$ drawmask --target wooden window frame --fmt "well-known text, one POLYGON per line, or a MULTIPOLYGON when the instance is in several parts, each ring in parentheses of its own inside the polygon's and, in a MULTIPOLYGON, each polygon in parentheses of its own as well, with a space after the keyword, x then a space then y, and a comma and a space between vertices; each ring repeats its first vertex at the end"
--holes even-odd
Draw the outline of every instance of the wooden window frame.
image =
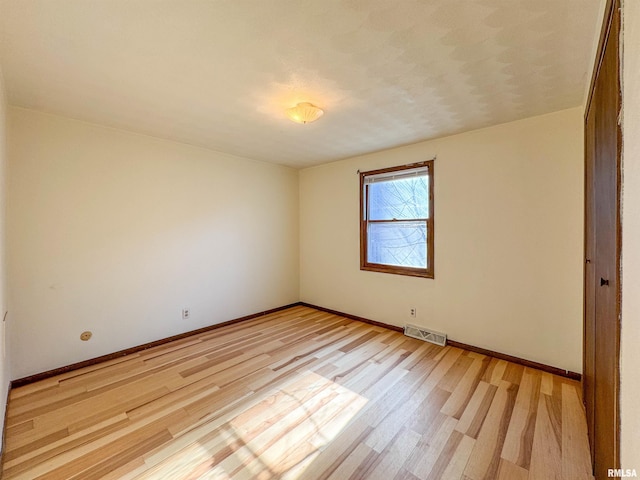
POLYGON ((360 270, 427 278, 434 279, 434 161, 430 160, 413 164, 392 167, 364 172, 359 172, 360 182, 360 270), (378 223, 405 222, 410 221, 426 221, 427 233, 427 268, 407 267, 368 262, 367 241, 368 224, 375 222, 368 220, 368 189, 365 184, 365 178, 374 175, 397 172, 414 169, 423 167, 428 168, 429 215, 428 219, 382 220, 374 221, 378 223))

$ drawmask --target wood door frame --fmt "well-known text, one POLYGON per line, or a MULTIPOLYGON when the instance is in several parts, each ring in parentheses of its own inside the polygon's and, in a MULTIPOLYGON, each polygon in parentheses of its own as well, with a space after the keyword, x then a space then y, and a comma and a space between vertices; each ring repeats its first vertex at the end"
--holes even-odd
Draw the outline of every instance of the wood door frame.
MULTIPOLYGON (((621 29, 621 13, 619 0, 607 0, 605 8, 602 26, 584 114, 584 153, 585 157, 584 192, 585 196, 584 215, 584 253, 585 257, 583 265, 583 390, 583 400, 586 408, 585 376, 585 369, 587 361, 587 324, 586 320, 587 312, 586 306, 587 300, 587 271, 586 264, 588 227, 587 208, 586 200, 590 197, 586 192, 589 191, 592 199, 594 194, 593 187, 595 182, 590 184, 587 180, 587 157, 589 139, 587 135, 587 120, 592 104, 597 79, 600 72, 615 15, 618 15, 619 36, 621 29)), ((610 468, 620 468, 620 406, 619 402, 620 380, 620 340, 621 290, 621 262, 622 242, 621 209, 621 164, 622 132, 619 123, 617 124, 616 173, 616 262, 615 274, 616 278, 615 307, 615 336, 616 340, 615 357, 615 413, 614 464, 610 468)), ((621 87, 620 83, 622 67, 620 63, 617 74, 618 83, 617 96, 618 105, 622 108, 621 87)), ((593 431, 588 431, 589 441, 593 453, 594 444, 593 431)), ((618 57, 619 55, 621 42, 618 38, 618 57)), ((596 460, 592 453, 592 463, 596 460)), ((589 260, 594 265, 594 258, 589 260)))

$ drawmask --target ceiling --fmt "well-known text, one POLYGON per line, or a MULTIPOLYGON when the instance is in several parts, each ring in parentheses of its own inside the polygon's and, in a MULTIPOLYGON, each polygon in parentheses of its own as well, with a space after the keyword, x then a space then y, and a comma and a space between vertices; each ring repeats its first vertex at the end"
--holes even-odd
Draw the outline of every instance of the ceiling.
POLYGON ((0 0, 0 57, 9 103, 238 155, 299 168, 581 105, 589 77, 603 0, 0 0), (287 120, 284 110, 304 100, 324 108, 326 114, 314 124, 300 125, 287 120))

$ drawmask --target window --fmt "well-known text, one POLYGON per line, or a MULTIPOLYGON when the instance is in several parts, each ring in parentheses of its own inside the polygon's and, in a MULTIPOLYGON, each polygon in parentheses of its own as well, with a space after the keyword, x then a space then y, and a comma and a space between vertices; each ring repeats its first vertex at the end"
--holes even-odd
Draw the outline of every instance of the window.
POLYGON ((434 268, 433 160, 415 164, 360 173, 361 219, 361 270, 434 278, 434 268))

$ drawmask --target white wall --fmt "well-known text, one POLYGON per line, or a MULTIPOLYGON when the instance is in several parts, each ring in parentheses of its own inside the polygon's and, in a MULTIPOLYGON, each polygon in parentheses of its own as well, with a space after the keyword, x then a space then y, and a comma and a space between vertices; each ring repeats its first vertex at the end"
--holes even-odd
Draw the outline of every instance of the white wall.
POLYGON ((640 410, 637 405, 640 394, 640 374, 638 368, 640 364, 640 172, 640 139, 638 135, 640 131, 640 4, 635 0, 625 0, 623 4, 623 177, 622 208, 622 310, 621 343, 621 460, 622 468, 634 468, 640 471, 640 410))
POLYGON ((583 148, 582 108, 572 109, 306 169, 300 172, 300 197, 301 301, 396 325, 415 323, 448 333, 451 339, 580 373, 582 364, 583 148), (435 280, 359 271, 359 187, 357 170, 368 170, 430 159, 435 154, 435 280), (417 307, 417 319, 409 318, 409 307, 417 307))
POLYGON ((11 280, 8 292, 13 328, 11 337, 13 376, 17 378, 249 314, 298 301, 298 182, 296 170, 23 109, 9 107, 8 218, 8 275, 11 280), (88 329, 95 335, 89 342, 81 342, 78 335, 88 329), (189 306, 192 318, 183 321, 180 310, 189 306))
MULTIPOLYGON (((7 109, 2 71, 0 67, 0 314, 4 318, 7 310, 5 252, 5 216, 6 200, 5 177, 6 151, 6 117, 7 109)), ((9 361, 9 357, 6 346, 5 329, 6 323, 0 319, 0 432, 3 432, 4 415, 6 407, 7 392, 10 378, 9 361)), ((0 448, 2 444, 2 439, 0 434, 0 448)))

